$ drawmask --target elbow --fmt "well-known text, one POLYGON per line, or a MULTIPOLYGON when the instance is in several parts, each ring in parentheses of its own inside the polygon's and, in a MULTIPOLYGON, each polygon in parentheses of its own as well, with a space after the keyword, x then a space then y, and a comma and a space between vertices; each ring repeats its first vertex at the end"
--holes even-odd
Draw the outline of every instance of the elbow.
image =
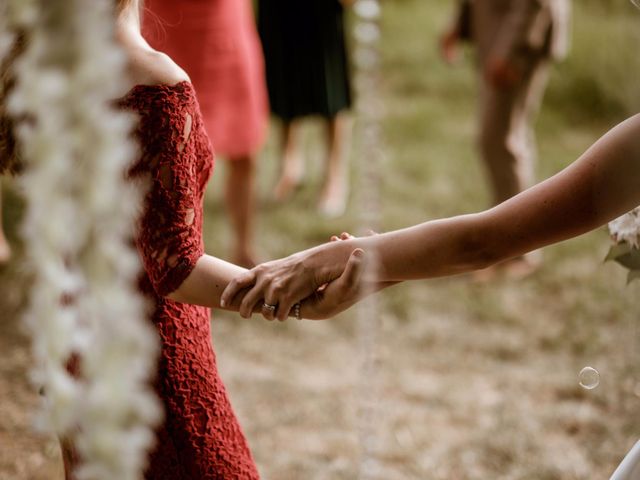
POLYGON ((172 292, 165 295, 164 298, 171 301, 181 303, 186 303, 184 295, 182 295, 179 288, 178 289, 172 292))

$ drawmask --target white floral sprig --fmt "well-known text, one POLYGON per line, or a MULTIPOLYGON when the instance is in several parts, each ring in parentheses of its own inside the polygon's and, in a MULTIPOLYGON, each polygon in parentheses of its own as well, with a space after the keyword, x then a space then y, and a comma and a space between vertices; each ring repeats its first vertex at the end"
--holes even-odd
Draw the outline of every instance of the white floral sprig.
POLYGON ((640 248, 640 206, 630 212, 617 218, 609 223, 609 230, 614 240, 618 243, 624 242, 636 248, 640 248))
POLYGON ((26 170, 21 181, 28 205, 23 231, 28 262, 33 275, 27 319, 31 331, 37 366, 34 377, 44 387, 48 401, 44 419, 58 434, 72 439, 83 462, 76 473, 78 479, 140 479, 147 453, 153 441, 153 428, 161 418, 161 409, 149 383, 155 370, 158 347, 157 335, 146 318, 147 307, 135 288, 140 267, 138 257, 131 246, 136 216, 139 212, 140 194, 124 179, 136 150, 129 137, 134 122, 130 115, 116 109, 113 101, 123 94, 124 56, 114 42, 113 0, 5 0, 6 13, 1 24, 0 47, 6 45, 11 31, 26 30, 29 41, 27 49, 16 65, 17 83, 9 102, 10 113, 29 120, 17 124, 16 131, 26 170), (77 375, 70 374, 67 367, 71 357, 79 358, 77 375))
POLYGON ((609 223, 609 231, 615 243, 611 248, 605 260, 613 260, 629 269, 628 278, 628 283, 640 277, 640 206, 630 212, 616 219, 609 223))

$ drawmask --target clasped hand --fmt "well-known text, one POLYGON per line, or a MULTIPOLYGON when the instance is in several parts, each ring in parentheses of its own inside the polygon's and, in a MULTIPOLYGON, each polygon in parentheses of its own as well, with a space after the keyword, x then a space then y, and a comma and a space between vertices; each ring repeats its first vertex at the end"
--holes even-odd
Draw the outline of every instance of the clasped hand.
MULTIPOLYGON (((367 265, 367 255, 361 248, 354 248, 345 263, 334 262, 333 266, 314 264, 311 251, 300 252, 285 258, 264 263, 238 276, 229 283, 221 297, 221 306, 236 303, 241 298, 239 312, 242 317, 249 318, 254 311, 260 311, 267 320, 277 319, 282 321, 291 316, 295 304, 300 303, 300 316, 309 319, 325 319, 336 315, 357 302, 365 293, 362 287, 362 278, 367 265)), ((332 237, 332 241, 352 239, 350 235, 345 233, 339 237, 332 237)))

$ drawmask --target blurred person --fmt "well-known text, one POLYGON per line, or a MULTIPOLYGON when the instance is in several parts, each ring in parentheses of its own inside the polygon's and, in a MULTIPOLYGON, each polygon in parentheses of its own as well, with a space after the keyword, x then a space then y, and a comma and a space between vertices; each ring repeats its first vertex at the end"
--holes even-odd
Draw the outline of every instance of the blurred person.
POLYGON ((268 262, 238 276, 226 288, 221 298, 223 305, 240 302, 240 315, 247 317, 262 304, 262 313, 268 319, 286 320, 292 306, 302 301, 303 312, 311 318, 327 318, 349 307, 364 294, 371 293, 401 281, 454 275, 484 268, 525 254, 536 249, 580 235, 603 225, 640 204, 640 113, 616 126, 598 140, 578 159, 559 173, 488 210, 477 213, 431 221, 399 230, 357 239, 346 233, 336 240, 276 261, 268 262), (325 286, 340 275, 348 277, 354 284, 328 292, 325 286), (322 309, 306 308, 303 298, 313 301, 323 300, 322 309), (368 272, 363 265, 368 259, 375 264, 368 272))
MULTIPOLYGON (((137 114, 138 123, 134 133, 140 148, 138 157, 132 163, 129 173, 131 178, 148 180, 136 232, 135 244, 141 259, 142 270, 138 284, 141 292, 149 301, 149 320, 156 328, 161 345, 154 386, 164 408, 164 423, 157 428, 155 448, 148 456, 147 480, 182 480, 259 479, 259 474, 218 372, 210 331, 210 307, 219 307, 222 290, 232 278, 245 271, 240 267, 204 253, 202 233, 204 191, 213 169, 213 151, 206 132, 193 85, 185 72, 166 55, 151 48, 141 34, 140 0, 114 0, 117 10, 115 36, 128 61, 126 85, 118 102, 119 108, 137 114)), ((20 171, 19 148, 13 135, 15 121, 5 114, 6 96, 10 94, 14 77, 12 66, 21 53, 20 40, 0 67, 3 86, 0 90, 0 173, 20 171)), ((71 480, 79 459, 72 443, 64 438, 61 442, 67 480, 71 480)), ((339 280, 326 289, 345 288, 346 283, 339 280)), ((237 305, 229 304, 228 310, 237 310, 237 305)))
POLYGON ((303 159, 299 151, 298 136, 301 118, 315 114, 323 118, 326 130, 325 143, 327 147, 324 180, 318 204, 319 211, 326 216, 333 217, 342 215, 345 211, 349 192, 347 161, 351 124, 346 112, 351 105, 350 77, 345 42, 345 34, 343 21, 344 5, 351 4, 350 0, 260 0, 258 11, 258 26, 264 51, 268 92, 271 110, 282 122, 281 146, 282 158, 279 178, 273 192, 274 198, 279 201, 288 199, 300 182, 304 171, 303 159))
POLYGON ((147 0, 144 5, 149 14, 145 16, 144 35, 153 47, 165 52, 186 70, 196 89, 207 131, 213 142, 217 153, 226 159, 229 170, 226 184, 225 203, 233 228, 234 236, 231 258, 234 263, 247 267, 254 266, 256 261, 253 242, 255 207, 255 174, 257 157, 263 143, 268 119, 268 104, 264 73, 263 58, 250 0, 177 1, 173 0, 147 0))
MULTIPOLYGON (((493 204, 497 205, 533 184, 536 159, 535 135, 532 125, 539 109, 547 83, 550 60, 561 60, 568 51, 570 0, 461 0, 454 21, 441 40, 441 52, 446 62, 453 63, 457 57, 457 47, 460 40, 469 40, 476 48, 479 78, 479 149, 492 190, 493 204)), ((529 274, 540 262, 541 257, 538 252, 506 263, 507 270, 517 276, 529 274)))

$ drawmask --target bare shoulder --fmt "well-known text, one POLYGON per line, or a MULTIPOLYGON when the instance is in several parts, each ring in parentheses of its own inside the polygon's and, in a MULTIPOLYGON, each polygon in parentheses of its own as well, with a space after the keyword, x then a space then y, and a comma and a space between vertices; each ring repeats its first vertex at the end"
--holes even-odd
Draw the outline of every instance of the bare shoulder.
POLYGON ((190 80, 185 71, 179 66, 167 55, 161 52, 146 48, 137 48, 128 50, 129 58, 129 63, 128 68, 130 78, 134 85, 174 85, 180 82, 190 80))

